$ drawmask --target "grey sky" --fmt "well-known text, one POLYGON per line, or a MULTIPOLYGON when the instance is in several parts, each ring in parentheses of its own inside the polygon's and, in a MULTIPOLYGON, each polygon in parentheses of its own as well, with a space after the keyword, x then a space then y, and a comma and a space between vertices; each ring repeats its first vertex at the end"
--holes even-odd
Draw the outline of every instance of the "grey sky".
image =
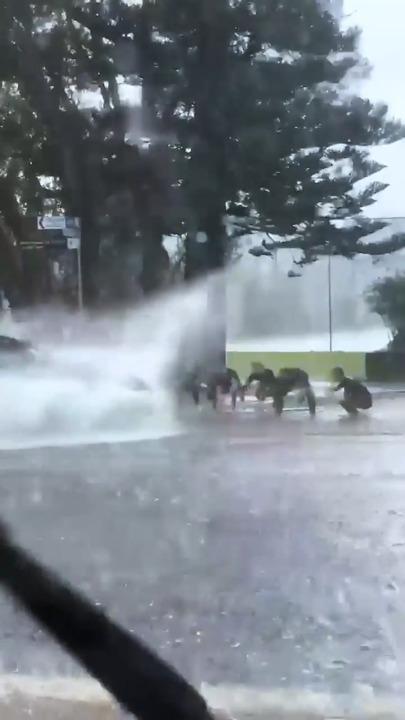
POLYGON ((345 0, 345 15, 349 17, 351 24, 359 25, 363 29, 362 52, 373 65, 373 72, 370 80, 365 83, 363 92, 373 101, 382 100, 386 101, 389 105, 393 115, 405 120, 405 94, 403 90, 403 78, 405 74, 405 0, 345 0))

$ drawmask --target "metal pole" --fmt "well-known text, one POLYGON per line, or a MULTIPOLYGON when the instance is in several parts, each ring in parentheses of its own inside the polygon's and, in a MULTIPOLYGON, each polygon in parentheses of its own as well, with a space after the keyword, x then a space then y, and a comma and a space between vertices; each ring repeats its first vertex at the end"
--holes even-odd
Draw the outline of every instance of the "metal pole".
POLYGON ((328 262, 328 298, 329 320, 329 352, 333 352, 333 321, 332 298, 332 259, 331 254, 329 251, 328 262))
POLYGON ((78 282, 78 306, 80 311, 84 310, 83 309, 83 288, 82 273, 81 250, 81 232, 80 232, 78 245, 77 250, 77 260, 78 282))

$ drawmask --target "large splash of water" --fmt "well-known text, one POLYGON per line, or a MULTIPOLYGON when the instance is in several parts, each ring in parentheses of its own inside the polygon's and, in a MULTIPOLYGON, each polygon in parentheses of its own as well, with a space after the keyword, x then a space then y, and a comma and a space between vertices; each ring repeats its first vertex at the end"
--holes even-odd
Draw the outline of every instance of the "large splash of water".
POLYGON ((217 278, 188 288, 174 291, 126 312, 92 315, 72 316, 65 312, 47 309, 32 313, 21 322, 6 324, 0 332, 30 339, 36 347, 36 360, 27 366, 14 362, 2 362, 0 369, 0 394, 2 411, 0 415, 0 449, 52 445, 127 441, 154 438, 175 433, 179 430, 173 399, 166 386, 167 369, 174 360, 184 334, 193 330, 197 336, 202 332, 207 316, 207 294, 217 278))

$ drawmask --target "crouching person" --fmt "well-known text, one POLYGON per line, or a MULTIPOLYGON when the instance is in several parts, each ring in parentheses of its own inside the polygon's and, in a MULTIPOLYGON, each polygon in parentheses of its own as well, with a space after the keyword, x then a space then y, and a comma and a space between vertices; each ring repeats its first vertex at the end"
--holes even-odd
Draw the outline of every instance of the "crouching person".
POLYGON ((257 399, 263 401, 269 397, 273 398, 274 409, 277 415, 281 416, 283 412, 284 408, 285 399, 289 393, 295 390, 301 390, 304 398, 307 402, 310 415, 313 417, 316 413, 316 398, 307 373, 299 368, 283 368, 276 377, 272 370, 258 364, 252 364, 252 372, 247 380, 245 388, 246 390, 253 382, 257 383, 256 395, 257 399))
POLYGON ((210 373, 207 384, 207 397, 215 409, 217 408, 218 400, 218 395, 230 395, 231 399, 232 407, 235 410, 238 397, 243 401, 245 397, 243 388, 238 373, 234 370, 230 368, 225 368, 221 371, 219 371, 210 373))
POLYGON ((282 368, 276 380, 276 388, 278 388, 277 396, 277 405, 275 395, 275 408, 277 413, 281 415, 284 404, 284 398, 291 392, 295 390, 301 391, 303 401, 307 403, 309 413, 313 418, 316 414, 316 397, 307 373, 303 370, 299 368, 282 368))
POLYGON ((359 410, 369 410, 373 404, 372 395, 366 386, 358 380, 346 377, 342 367, 336 367, 332 372, 332 377, 334 382, 339 384, 334 388, 335 392, 342 390, 344 391, 344 397, 340 404, 349 415, 354 417, 358 415, 359 410))

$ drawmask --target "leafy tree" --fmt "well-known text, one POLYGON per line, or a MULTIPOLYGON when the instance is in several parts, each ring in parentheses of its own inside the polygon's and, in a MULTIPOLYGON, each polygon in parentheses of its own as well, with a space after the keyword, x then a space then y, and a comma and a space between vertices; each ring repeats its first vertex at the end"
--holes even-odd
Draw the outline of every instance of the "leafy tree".
POLYGON ((395 235, 382 245, 363 244, 363 238, 384 224, 357 219, 363 207, 372 202, 381 185, 372 184, 358 197, 351 193, 354 182, 376 170, 367 153, 367 145, 402 136, 403 127, 387 120, 387 109, 342 92, 342 80, 358 64, 357 31, 342 32, 332 16, 321 10, 318 0, 149 0, 134 5, 121 0, 50 0, 43 2, 0 0, 0 84, 6 96, 0 119, 0 140, 7 156, 0 160, 0 174, 6 178, 10 202, 0 199, 0 211, 14 235, 21 238, 18 217, 50 206, 83 218, 83 263, 87 298, 98 295, 100 247, 118 261, 115 292, 123 290, 122 276, 130 256, 138 257, 143 291, 153 291, 167 274, 168 259, 162 241, 166 233, 186 236, 186 277, 221 267, 234 240, 260 231, 268 239, 255 253, 268 255, 281 243, 301 249, 304 263, 327 251, 351 257, 358 252, 390 252, 403 245, 404 237, 395 235), (119 90, 122 79, 131 84, 143 83, 143 112, 127 108, 119 90), (102 101, 99 109, 84 110, 78 101, 78 91, 97 88, 102 101), (147 135, 151 141, 148 151, 141 140, 147 135), (44 176, 53 179, 44 188, 44 176), (5 217, 14 206, 13 218, 5 217))
MULTIPOLYGON (((102 3, 81 1, 75 3, 62 0, 32 3, 24 0, 16 4, 9 0, 0 2, 0 80, 3 97, 0 114, 0 171, 7 196, 0 191, 0 212, 17 239, 23 237, 23 224, 16 219, 48 209, 81 217, 82 223, 82 255, 86 295, 89 300, 96 298, 101 242, 106 238, 113 238, 114 256, 121 257, 121 274, 126 271, 128 253, 139 254, 138 280, 146 293, 159 285, 168 261, 162 242, 167 204, 161 172, 161 153, 158 147, 146 156, 141 147, 128 141, 127 132, 129 126, 128 109, 120 91, 120 70, 108 42, 74 20, 73 9, 85 6, 90 18, 104 13, 102 3), (101 101, 99 108, 84 109, 79 103, 82 90, 98 91, 101 101)), ((124 285, 118 273, 114 293, 119 296, 124 285)))
MULTIPOLYGON (((153 126, 170 138, 175 160, 180 194, 180 223, 192 241, 198 231, 207 233, 206 266, 211 269, 223 266, 229 237, 264 232, 266 241, 254 254, 270 254, 281 245, 302 249, 302 262, 309 262, 326 251, 351 257, 357 253, 392 252, 403 245, 405 238, 398 234, 381 246, 363 243, 363 237, 383 227, 385 223, 356 218, 383 186, 373 183, 359 195, 352 195, 353 183, 378 169, 368 156, 367 146, 403 136, 403 127, 387 119, 387 108, 350 95, 342 83, 349 72, 359 64, 356 29, 344 33, 331 15, 322 10, 317 0, 191 0, 146 0, 140 7, 115 0, 108 23, 99 18, 91 23, 84 8, 75 15, 86 25, 118 45, 123 42, 134 47, 133 72, 143 80, 145 105, 153 126)), ((201 269, 201 258, 197 259, 195 271, 201 269)))
POLYGON ((367 301, 371 310, 379 315, 390 330, 392 335, 392 340, 390 344, 390 350, 405 351, 405 274, 397 273, 396 275, 377 280, 372 286, 367 294, 367 301))

